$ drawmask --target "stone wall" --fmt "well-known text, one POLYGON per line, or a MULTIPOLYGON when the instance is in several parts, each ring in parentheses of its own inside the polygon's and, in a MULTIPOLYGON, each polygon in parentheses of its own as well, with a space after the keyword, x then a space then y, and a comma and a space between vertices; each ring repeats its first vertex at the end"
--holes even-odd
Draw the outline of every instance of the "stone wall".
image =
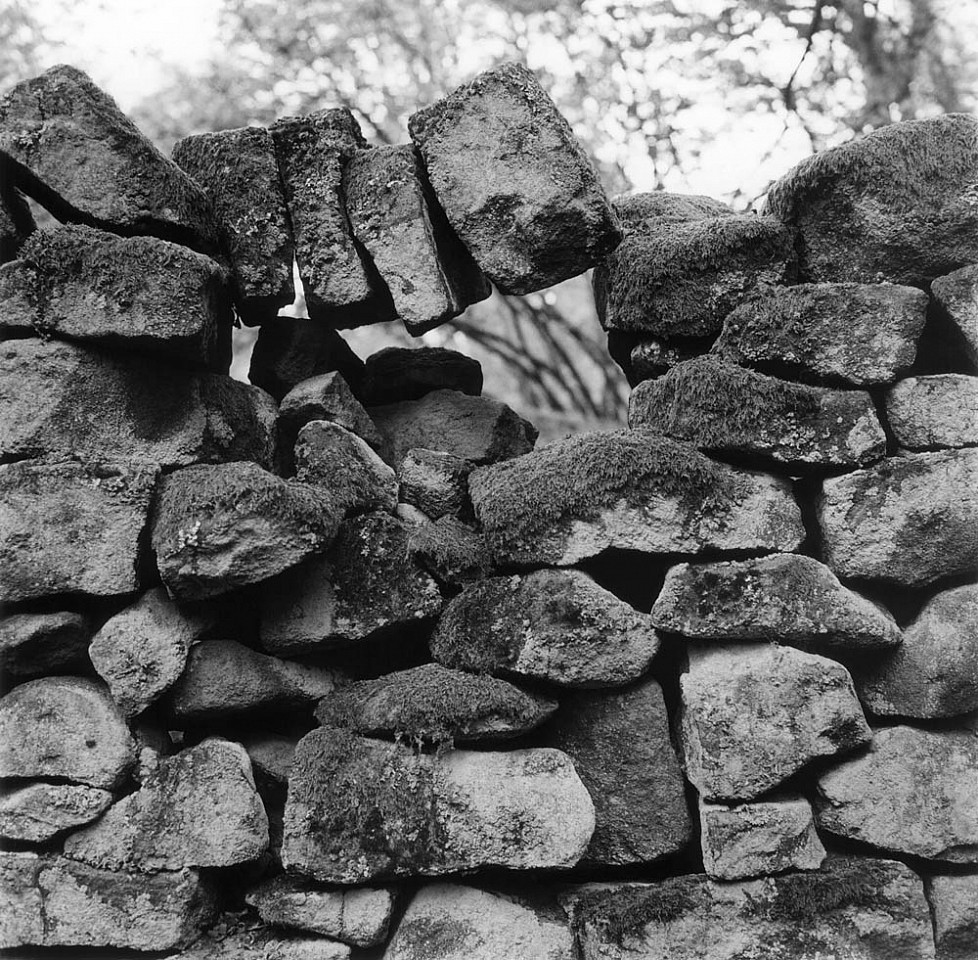
POLYGON ((608 200, 570 130, 530 72, 504 65, 413 116, 410 145, 369 148, 350 113, 335 109, 259 127, 187 138, 166 160, 82 73, 64 66, 15 87, 0 104, 0 658, 6 691, 0 702, 0 946, 8 956, 159 956, 279 960, 611 960, 615 958, 961 960, 978 955, 978 120, 956 115, 895 125, 805 161, 772 188, 763 214, 738 214, 710 198, 652 194, 608 200), (483 392, 479 364, 450 350, 383 350, 361 362, 336 330, 397 317, 415 334, 451 319, 491 290, 525 294, 592 268, 601 321, 633 387, 628 430, 578 435, 534 449, 535 428, 483 392), (261 326, 248 386, 227 377, 233 318, 261 326), (296 258, 311 319, 277 318, 290 300, 296 258), (48 209, 63 225, 36 231, 22 193, 48 209))

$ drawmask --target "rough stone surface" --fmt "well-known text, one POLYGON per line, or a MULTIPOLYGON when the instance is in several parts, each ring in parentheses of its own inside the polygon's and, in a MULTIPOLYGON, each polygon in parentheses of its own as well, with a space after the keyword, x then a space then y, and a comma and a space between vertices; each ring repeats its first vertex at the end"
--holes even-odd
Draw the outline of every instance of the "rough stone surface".
POLYGON ((972 960, 978 938, 978 875, 950 875, 924 877, 925 889, 934 920, 934 935, 937 952, 937 960, 972 960))
POLYGON ((965 349, 973 365, 978 367, 978 264, 971 266, 967 266, 934 280, 931 288, 932 296, 941 307, 953 325, 960 333, 964 342, 965 349))
POLYGON ((872 650, 899 645, 903 637, 894 619, 882 608, 842 585, 828 567, 807 556, 787 554, 747 560, 699 564, 681 564, 670 569, 650 614, 656 628, 696 640, 768 640, 798 646, 809 651, 872 650))
POLYGON ((866 469, 823 481, 823 492, 816 506, 823 544, 824 561, 841 577, 876 580, 907 586, 924 586, 945 577, 973 573, 978 566, 978 450, 956 450, 892 457, 866 469))
POLYGON ((485 541, 480 532, 473 527, 452 516, 446 516, 434 521, 423 520, 411 528, 408 538, 408 549, 410 556, 441 583, 458 586, 489 575, 492 566, 485 541))
POLYGON ((308 423, 319 420, 331 421, 360 437, 376 450, 381 447, 382 439, 369 415, 354 395, 343 376, 335 370, 302 381, 289 391, 280 402, 279 421, 284 443, 291 447, 300 430, 308 423))
POLYGON ((615 248, 621 237, 618 220, 590 162, 567 124, 532 73, 520 64, 508 63, 484 73, 436 103, 414 114, 409 121, 410 136, 420 151, 438 200, 455 231, 496 286, 504 293, 526 294, 582 273, 615 248))
POLYGON ((282 864, 291 872, 299 872, 325 882, 357 883, 401 875, 434 876, 496 866, 517 869, 572 866, 582 857, 594 829, 594 806, 567 756, 555 750, 516 750, 504 753, 455 751, 433 756, 415 753, 408 747, 355 737, 340 730, 321 728, 306 735, 297 748, 286 807, 282 864))
POLYGON ((819 777, 816 811, 818 827, 832 835, 861 841, 882 849, 931 859, 962 863, 978 863, 978 737, 959 731, 927 731, 901 725, 875 731, 869 751, 837 764, 819 777))
POLYGON ((915 451, 978 445, 978 377, 950 374, 911 378, 901 381, 888 391, 885 398, 886 417, 900 447, 915 451))
POLYGON ((252 763, 253 771, 270 779, 283 786, 287 785, 298 737, 260 732, 252 735, 243 737, 241 741, 247 752, 252 763))
POLYGON ((674 194, 662 191, 615 196, 613 200, 613 207, 627 233, 641 232, 655 228, 665 223, 707 219, 724 216, 732 216, 735 212, 731 207, 713 198, 701 195, 674 194))
POLYGON ((798 231, 801 280, 921 285, 978 259, 978 208, 974 201, 974 184, 978 175, 978 118, 960 113, 897 123, 807 158, 772 186, 767 195, 767 210, 798 231))
POLYGON ((524 575, 494 577, 470 584, 446 606, 430 642, 432 655, 445 666, 478 672, 523 676, 571 687, 619 686, 637 678, 648 668, 659 647, 659 638, 647 615, 639 613, 599 585, 585 573, 575 570, 540 570, 524 575))
POLYGON ((240 917, 231 915, 230 922, 224 922, 197 941, 187 950, 179 954, 174 960, 350 960, 351 952, 347 945, 319 937, 302 936, 243 923, 240 917))
POLYGON ((0 674, 23 679, 68 672, 85 659, 92 627, 82 614, 66 611, 48 613, 30 613, 16 614, 0 619, 0 674))
POLYGON ((815 759, 844 753, 864 745, 872 739, 847 671, 832 660, 772 644, 690 646, 688 671, 680 678, 682 698, 682 740, 686 774, 704 799, 726 801, 751 800, 776 787, 815 759))
POLYGON ((864 465, 885 455, 887 440, 868 392, 830 389, 788 382, 705 356, 677 365, 660 378, 639 384, 629 397, 629 425, 694 443, 703 452, 761 458, 799 470, 864 465))
POLYGON ((28 204, 22 194, 10 185, 5 183, 0 188, 0 264, 16 259, 21 245, 37 228, 28 204))
MULTIPOLYGON (((630 381, 632 385, 661 376, 673 367, 707 352, 711 343, 709 339, 667 339, 659 337, 647 337, 630 347, 628 369, 626 375, 630 373, 630 381)), ((609 334, 609 347, 611 342, 611 334, 609 334)))
POLYGON ((50 677, 34 680, 17 686, 0 700, 0 776, 21 779, 49 778, 111 790, 121 786, 135 761, 135 744, 116 705, 101 685, 86 678, 50 677))
POLYGON ((928 299, 923 291, 909 287, 884 284, 824 283, 765 288, 750 297, 727 316, 723 329, 711 352, 726 361, 800 379, 864 386, 891 382, 914 363, 917 341, 924 328, 928 299))
POLYGON ((36 783, 3 792, 0 798, 0 837, 10 840, 43 843, 61 832, 85 825, 100 816, 112 804, 113 797, 109 791, 84 785, 36 783))
POLYGON ((434 520, 447 515, 458 515, 464 512, 468 502, 468 475, 475 466, 472 462, 449 453, 422 449, 411 449, 401 463, 399 473, 399 494, 402 501, 418 507, 428 517, 434 520))
POLYGON ((188 467, 166 477, 160 486, 151 538, 161 576, 170 593, 178 598, 196 599, 215 595, 264 580, 294 566, 327 546, 337 531, 342 513, 327 493, 308 485, 283 480, 252 463, 241 463, 188 467))
POLYGON ((58 594, 117 595, 133 592, 138 586, 137 567, 141 553, 140 538, 147 521, 153 489, 160 471, 157 466, 122 464, 87 465, 78 463, 44 464, 26 462, 0 465, 0 602, 24 600, 58 594))
POLYGON ((720 880, 737 880, 797 870, 817 870, 823 862, 826 854, 816 832, 811 804, 802 797, 784 797, 731 806, 700 802, 701 845, 705 872, 711 877, 720 880))
POLYGON ((636 430, 581 435, 550 444, 524 457, 473 471, 468 482, 474 508, 496 562, 523 565, 569 565, 613 547, 652 553, 698 553, 705 550, 795 550, 804 536, 799 510, 784 480, 720 465, 699 454, 691 445, 636 430))
POLYGON ((144 782, 139 790, 114 804, 96 824, 71 834, 64 842, 64 855, 101 869, 133 869, 141 871, 178 870, 188 867, 224 867, 256 860, 268 847, 268 823, 264 807, 255 789, 250 762, 242 745, 219 739, 208 739, 171 757, 161 759, 158 767, 144 782))
POLYGON ((364 363, 363 395, 365 404, 375 406, 419 399, 437 390, 450 390, 476 397, 482 394, 483 378, 481 363, 454 350, 438 347, 386 347, 368 356, 364 363))
POLYGON ((391 293, 395 309, 410 333, 419 335, 462 313, 469 305, 489 297, 492 288, 452 228, 434 196, 422 164, 412 144, 402 144, 357 151, 344 170, 343 187, 353 235, 364 246, 391 293))

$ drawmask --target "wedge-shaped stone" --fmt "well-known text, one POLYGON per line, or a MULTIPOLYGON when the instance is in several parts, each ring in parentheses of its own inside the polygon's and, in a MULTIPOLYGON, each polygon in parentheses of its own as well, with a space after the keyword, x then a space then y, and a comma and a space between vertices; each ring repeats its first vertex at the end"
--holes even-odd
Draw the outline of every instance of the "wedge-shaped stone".
POLYGON ((940 875, 924 877, 925 889, 934 919, 934 937, 938 960, 967 960, 974 955, 974 946, 978 939, 978 875, 940 875))
POLYGON ((923 586, 945 577, 973 573, 978 566, 978 450, 957 450, 896 456, 866 469, 825 480, 816 510, 822 534, 825 563, 840 577, 876 580, 907 586, 923 586))
POLYGON ((414 114, 409 121, 410 134, 421 153, 438 200, 453 228, 494 284, 504 293, 526 294, 583 273, 616 247, 621 237, 619 223, 594 168, 562 116, 529 70, 517 63, 506 63, 473 79, 442 100, 414 114))
POLYGON ((569 565, 613 547, 652 553, 697 553, 707 550, 791 551, 798 548, 804 536, 800 513, 786 482, 763 474, 736 469, 711 461, 689 445, 640 430, 585 434, 555 442, 523 457, 473 471, 468 480, 474 508, 496 562, 526 566, 569 565))
POLYGON ((978 446, 978 377, 950 374, 903 379, 887 392, 885 399, 887 419, 897 441, 902 448, 915 451, 978 446))
POLYGON ((333 371, 305 379, 289 391, 280 402, 279 421, 283 444, 291 449, 300 430, 310 422, 320 420, 330 421, 357 435, 375 449, 381 448, 382 440, 373 422, 340 373, 333 371))
POLYGON ((492 567, 485 540, 478 530, 452 516, 445 516, 433 521, 423 519, 409 530, 408 549, 410 556, 441 583, 460 586, 489 575, 492 567))
POLYGON ((99 817, 112 804, 113 796, 108 790, 77 784, 60 784, 34 783, 27 786, 5 791, 0 798, 0 837, 21 842, 42 843, 62 832, 87 824, 99 817))
POLYGON ((31 613, 15 614, 0 620, 0 672, 10 677, 25 679, 72 672, 72 668, 79 667, 86 657, 92 629, 86 617, 74 612, 61 611, 48 613, 31 613))
POLYGON ((496 577, 474 582, 449 602, 438 623, 430 644, 433 656, 444 666, 483 673, 524 676, 572 687, 614 686, 629 683, 647 670, 659 647, 659 639, 647 615, 641 614, 597 584, 589 575, 577 570, 539 570, 523 576, 496 577))
POLYGON ((176 960, 350 960, 351 952, 348 946, 329 939, 295 934, 270 928, 257 927, 253 924, 232 915, 229 923, 219 924, 194 943, 192 947, 181 953, 176 960))
POLYGON ((11 182, 36 199, 63 222, 81 222, 126 235, 148 234, 206 251, 217 250, 218 238, 211 205, 202 191, 178 166, 166 159, 86 74, 72 66, 58 65, 36 77, 17 84, 0 101, 0 152, 9 157, 11 182))
POLYGON ((816 810, 819 827, 832 835, 860 841, 885 850, 937 860, 960 863, 978 863, 978 739, 970 733, 955 731, 925 731, 903 725, 875 731, 870 750, 834 766, 819 777, 816 810))
POLYGON ((832 660, 772 644, 698 645, 689 648, 689 667, 680 680, 682 700, 681 736, 687 776, 705 800, 735 801, 752 800, 773 789, 817 758, 844 753, 866 744, 872 739, 848 672, 832 660))
POLYGON ((705 356, 674 366, 663 377, 638 384, 629 401, 629 426, 688 441, 707 453, 753 457, 803 471, 820 468, 861 466, 885 455, 886 437, 878 419, 872 399, 867 392, 834 390, 784 381, 705 356))
POLYGON ((457 516, 468 508, 468 491, 467 478, 474 466, 472 462, 445 452, 420 449, 411 449, 401 463, 399 475, 401 501, 417 507, 428 517, 434 520, 447 515, 457 516))
POLYGON ((740 561, 679 565, 670 569, 650 614, 656 628, 696 640, 768 640, 797 646, 809 651, 870 650, 901 644, 902 634, 894 619, 882 608, 843 586, 828 568, 810 557, 790 554, 740 561))
POLYGON ((22 194, 10 185, 5 183, 0 188, 0 264, 16 259, 23 243, 37 228, 28 204, 22 194))
POLYGON ((364 404, 376 406, 419 399, 437 390, 450 390, 476 397, 482 395, 483 375, 481 364, 475 359, 453 350, 439 347, 386 347, 368 356, 364 362, 363 392, 364 404))
POLYGON ((735 211, 727 205, 711 197, 699 195, 676 194, 663 191, 656 191, 621 195, 613 197, 613 207, 627 233, 640 232, 653 229, 666 223, 705 219, 734 215, 735 211))
POLYGON ((435 876, 494 867, 521 869, 572 866, 582 857, 594 829, 594 806, 567 756, 555 750, 517 750, 506 753, 451 751, 438 755, 419 754, 407 747, 359 738, 340 730, 321 728, 306 735, 296 750, 286 807, 282 862, 289 872, 305 874, 321 881, 349 884, 396 876, 435 876))
POLYGON ((289 736, 270 733, 258 732, 242 737, 241 741, 251 760, 254 772, 284 787, 287 785, 297 743, 299 738, 295 735, 289 736))
POLYGON ((978 264, 956 270, 935 280, 931 289, 933 297, 940 306, 951 323, 960 333, 967 354, 973 366, 978 367, 978 264))

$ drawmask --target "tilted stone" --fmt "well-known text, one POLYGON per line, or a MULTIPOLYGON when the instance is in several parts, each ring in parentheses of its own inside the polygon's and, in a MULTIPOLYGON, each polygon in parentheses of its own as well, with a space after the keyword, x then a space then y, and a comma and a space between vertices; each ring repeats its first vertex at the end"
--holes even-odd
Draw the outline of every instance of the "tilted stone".
POLYGON ((34 680, 17 686, 0 700, 0 777, 23 779, 50 778, 110 790, 122 785, 135 762, 135 744, 117 707, 101 685, 87 678, 51 677, 34 680))
POLYGON ((869 392, 845 391, 792 383, 719 361, 710 355, 674 366, 663 377, 638 384, 629 400, 629 425, 691 443, 708 453, 754 457, 785 465, 799 471, 828 467, 862 465, 882 457, 886 451, 886 438, 869 392))
POLYGON ((467 478, 474 466, 472 462, 449 453, 422 449, 411 449, 399 466, 400 500, 418 507, 428 518, 435 519, 448 515, 457 515, 463 512, 468 502, 467 478))
POLYGON ((480 532, 473 527, 452 516, 445 516, 433 521, 424 520, 410 529, 408 540, 409 555, 441 583, 459 586, 489 575, 492 566, 485 541, 480 532))
POLYGON ((298 739, 295 735, 289 736, 260 732, 242 737, 241 741, 247 752, 252 763, 253 771, 286 787, 298 739))
POLYGON ((99 817, 112 803, 113 797, 110 791, 80 784, 60 784, 36 783, 6 791, 0 798, 0 838, 41 844, 62 832, 87 824, 99 817))
POLYGON ((343 376, 335 370, 303 380, 288 392, 281 401, 279 409, 279 421, 284 445, 291 447, 300 430, 308 423, 319 420, 331 421, 360 437, 375 449, 381 448, 381 437, 369 415, 354 395, 343 376))
POLYGON ((817 823, 824 832, 899 853, 956 863, 978 863, 978 738, 962 731, 925 731, 903 725, 875 731, 869 751, 833 766, 818 778, 817 823))
MULTIPOLYGON (((3 183, 0 187, 0 264, 16 259, 23 243, 37 228, 29 206, 22 194, 9 184, 3 183)), ((0 172, 4 169, 0 161, 0 172)))
POLYGON ((967 354, 973 366, 978 367, 978 264, 964 267, 934 280, 931 289, 932 295, 954 327, 959 331, 967 354))
POLYGON ((873 739, 846 669, 832 660, 773 644, 690 646, 688 671, 680 678, 682 701, 682 741, 686 774, 704 799, 726 801, 751 800, 776 787, 817 758, 844 753, 864 745, 873 739))
POLYGON ((900 645, 903 636, 895 621, 884 609, 841 584, 829 568, 807 556, 787 554, 740 561, 677 565, 669 570, 650 615, 652 623, 661 630, 696 640, 768 640, 798 646, 809 651, 874 650, 900 645))
POLYGON ((79 613, 60 611, 48 613, 21 613, 0 619, 0 672, 8 676, 24 679, 69 672, 85 658, 92 629, 87 619, 79 613))
POLYGON ((939 960, 968 960, 974 953, 974 946, 978 939, 978 875, 924 876, 925 889, 934 920, 934 938, 939 960))
POLYGON ((801 279, 811 281, 889 282, 920 285, 978 259, 978 208, 974 205, 973 186, 978 174, 978 119, 964 113, 893 124, 804 160, 772 186, 767 195, 767 209, 799 232, 801 279))
POLYGON ((219 924, 194 943, 191 947, 178 955, 174 960, 350 960, 351 952, 349 946, 327 939, 291 934, 271 928, 257 927, 232 915, 230 919, 233 925, 219 924))
POLYGON ((433 657, 447 667, 485 673, 524 676, 572 687, 619 686, 637 678, 647 670, 659 647, 659 638, 647 615, 638 612, 579 570, 538 570, 523 576, 502 576, 476 581, 447 604, 429 644, 433 657))
POLYGON ((613 207, 627 233, 640 232, 654 228, 668 222, 679 222, 735 215, 735 211, 727 205, 713 198, 701 195, 676 194, 663 191, 655 191, 615 196, 613 200, 613 207))
POLYGON ((112 806, 96 824, 71 834, 64 842, 64 855, 102 869, 133 869, 141 871, 178 870, 188 867, 224 867, 256 860, 268 847, 268 820, 254 784, 250 761, 242 745, 219 739, 208 739, 173 756, 162 758, 156 771, 148 777, 137 792, 130 794, 112 806))
POLYGON ((410 136, 422 154, 436 197, 455 231, 494 284, 504 293, 526 294, 583 273, 616 247, 621 237, 620 226, 594 168, 563 117, 529 70, 513 62, 483 73, 438 102, 414 114, 409 121, 410 136))
POLYGON ((475 470, 469 477, 469 494, 496 563, 568 566, 612 547, 652 553, 697 553, 707 550, 759 550, 790 551, 798 548, 804 536, 800 513, 785 481, 763 474, 735 469, 707 459, 690 445, 639 430, 586 434, 558 441, 517 459, 475 470))
POLYGON ((459 315, 471 304, 489 297, 491 286, 453 230, 435 197, 414 146, 404 143, 357 151, 344 170, 343 189, 353 235, 365 248, 390 291, 396 311, 410 333, 417 336, 459 315))
POLYGON ((45 464, 26 462, 0 465, 0 601, 17 601, 65 593, 109 596, 130 593, 137 589, 141 534, 147 522, 152 494, 160 471, 156 465, 111 464, 89 465, 77 463, 45 464))
POLYGON ((376 406, 419 399, 437 390, 450 390, 476 397, 482 395, 483 375, 481 364, 475 359, 453 350, 439 347, 420 347, 416 348, 386 347, 368 356, 364 362, 363 391, 364 404, 376 406))
POLYGON ((917 587, 960 574, 972 574, 978 565, 978 451, 969 449, 905 455, 889 458, 869 468, 826 480, 816 508, 822 535, 825 562, 840 577, 876 580, 917 587))
POLYGON ((905 379, 895 384, 887 393, 885 399, 887 420, 900 447, 915 451, 978 446, 978 377, 950 374, 905 379))

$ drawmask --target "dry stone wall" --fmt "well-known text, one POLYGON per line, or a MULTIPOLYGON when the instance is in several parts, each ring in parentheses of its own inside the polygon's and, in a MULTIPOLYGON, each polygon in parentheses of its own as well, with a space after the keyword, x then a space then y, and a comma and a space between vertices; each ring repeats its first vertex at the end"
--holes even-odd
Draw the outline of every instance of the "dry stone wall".
POLYGON ((0 953, 11 956, 142 955, 233 960, 694 960, 975 960, 978 944, 978 120, 960 115, 898 124, 805 161, 772 188, 764 213, 738 214, 711 198, 651 194, 607 200, 590 163, 532 73, 507 64, 413 116, 410 144, 373 149, 343 109, 186 139, 165 159, 82 72, 63 66, 17 86, 0 101, 0 760, 0 953), (594 267, 595 298, 614 354, 634 384, 627 428, 535 446, 536 430, 506 405, 483 396, 479 364, 452 351, 387 349, 361 361, 336 330, 399 316, 413 334, 449 320, 491 290, 526 294, 594 267), (261 327, 248 386, 227 377, 231 316, 261 327), (297 260, 311 318, 280 319, 297 260), (37 231, 25 193, 63 223, 37 231))

